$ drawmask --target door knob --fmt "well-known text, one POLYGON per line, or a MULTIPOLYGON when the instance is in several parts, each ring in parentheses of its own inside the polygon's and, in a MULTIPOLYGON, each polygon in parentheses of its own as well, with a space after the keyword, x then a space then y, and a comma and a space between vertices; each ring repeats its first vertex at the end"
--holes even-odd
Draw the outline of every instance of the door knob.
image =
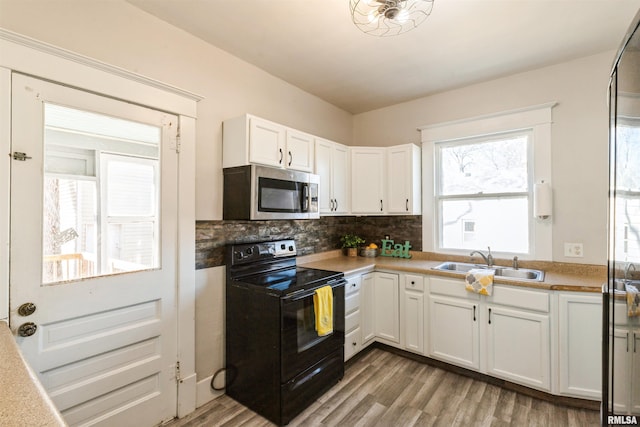
POLYGON ((20 316, 28 316, 32 314, 36 311, 36 305, 30 302, 28 302, 21 305, 20 306, 17 311, 20 316))
POLYGON ((31 322, 27 322, 19 326, 18 331, 18 335, 22 337, 28 337, 34 335, 37 329, 37 325, 35 323, 31 322))

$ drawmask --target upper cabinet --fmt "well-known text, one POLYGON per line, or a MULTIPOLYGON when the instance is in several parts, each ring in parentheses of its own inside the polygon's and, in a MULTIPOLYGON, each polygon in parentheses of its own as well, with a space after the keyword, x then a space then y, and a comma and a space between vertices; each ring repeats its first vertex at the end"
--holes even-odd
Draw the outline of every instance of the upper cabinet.
POLYGON ((391 214, 396 214, 417 215, 421 214, 421 165, 420 148, 413 144, 405 144, 388 148, 386 153, 387 157, 387 212, 391 214))
POLYGON ((407 144, 385 148, 363 147, 351 147, 352 207, 352 214, 397 214, 416 215, 421 213, 421 167, 420 148, 413 144, 407 144))
POLYGON ((385 191, 384 187, 385 165, 385 148, 363 147, 350 147, 351 161, 351 182, 352 202, 351 206, 353 214, 381 214, 385 213, 385 191))
POLYGON ((334 142, 319 138, 315 138, 315 173, 320 176, 319 199, 320 213, 326 215, 348 214, 350 212, 349 205, 349 156, 348 147, 334 142))
POLYGON ((252 164, 258 164, 281 168, 285 168, 309 172, 313 172, 313 159, 314 151, 313 136, 304 133, 261 118, 246 114, 237 118, 225 120, 223 124, 223 168, 252 164))

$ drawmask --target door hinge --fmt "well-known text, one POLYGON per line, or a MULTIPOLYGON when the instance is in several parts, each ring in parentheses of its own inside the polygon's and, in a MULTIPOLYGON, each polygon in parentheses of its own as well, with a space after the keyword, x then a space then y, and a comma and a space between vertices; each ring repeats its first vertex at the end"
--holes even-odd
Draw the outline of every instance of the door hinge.
POLYGON ((179 154, 181 150, 181 138, 179 132, 176 136, 176 140, 175 149, 177 154, 179 154))
POLYGON ((176 382, 178 383, 182 383, 183 381, 180 370, 180 363, 181 362, 177 361, 175 367, 175 374, 176 382))

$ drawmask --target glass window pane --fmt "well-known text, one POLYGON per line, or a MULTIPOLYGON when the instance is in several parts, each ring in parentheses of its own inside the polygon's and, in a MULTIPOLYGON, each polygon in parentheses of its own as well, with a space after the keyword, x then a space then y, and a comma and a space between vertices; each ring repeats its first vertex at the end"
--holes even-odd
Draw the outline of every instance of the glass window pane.
POLYGON ((640 170, 637 166, 640 162, 640 126, 618 125, 616 128, 616 186, 618 190, 640 191, 640 170))
POLYGON ((45 167, 43 217, 43 284, 49 284, 123 272, 159 268, 159 209, 160 171, 159 150, 162 132, 161 126, 153 126, 109 116, 45 103, 45 167))
POLYGON ((455 200, 445 200, 441 202, 441 248, 458 249, 483 250, 490 246, 492 250, 498 252, 527 253, 529 249, 528 199, 524 196, 519 198, 455 200))
POLYGON ((467 144, 444 145, 440 147, 440 165, 441 171, 440 182, 441 194, 446 195, 506 193, 511 192, 526 192, 528 188, 528 173, 527 169, 528 135, 520 135, 519 136, 496 140, 467 144))

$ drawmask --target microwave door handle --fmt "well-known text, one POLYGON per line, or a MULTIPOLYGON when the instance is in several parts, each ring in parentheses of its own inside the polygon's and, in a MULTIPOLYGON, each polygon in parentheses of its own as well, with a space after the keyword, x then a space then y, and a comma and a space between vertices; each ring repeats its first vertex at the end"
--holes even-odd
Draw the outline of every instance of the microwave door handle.
POLYGON ((302 212, 308 212, 309 208, 309 184, 303 182, 302 187, 302 212))

